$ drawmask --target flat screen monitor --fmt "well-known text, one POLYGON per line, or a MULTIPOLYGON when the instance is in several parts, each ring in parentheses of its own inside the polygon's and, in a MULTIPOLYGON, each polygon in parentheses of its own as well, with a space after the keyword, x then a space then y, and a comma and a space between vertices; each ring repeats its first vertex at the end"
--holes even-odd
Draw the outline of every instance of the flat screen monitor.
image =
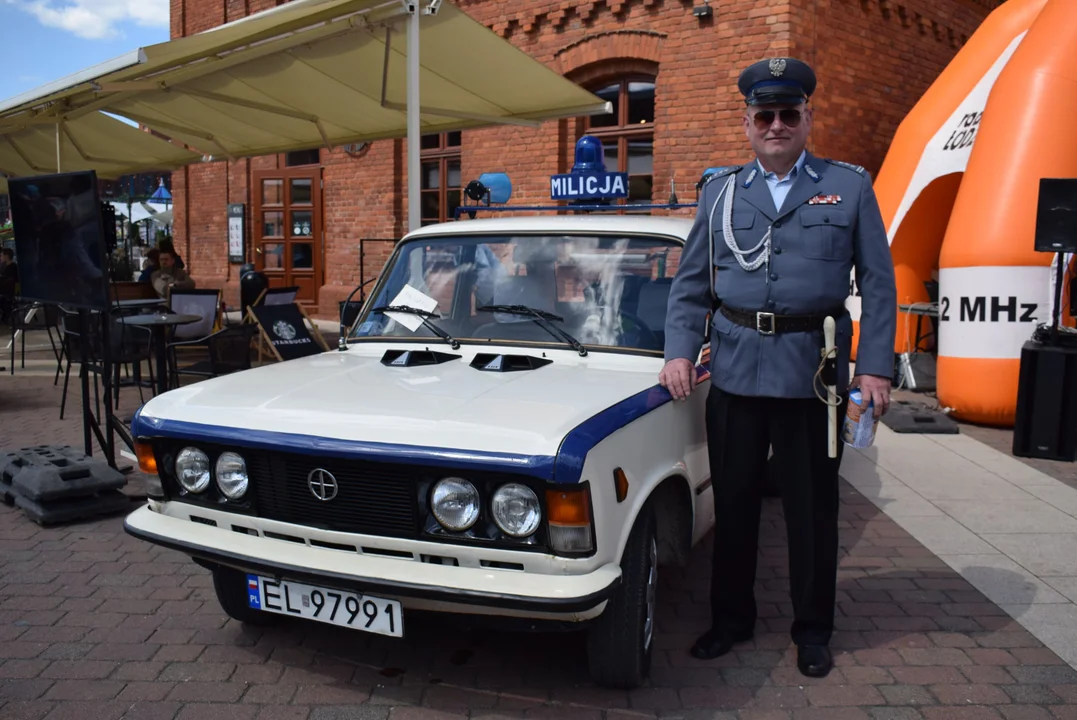
POLYGON ((1042 252, 1077 252, 1077 178, 1041 178, 1040 183, 1035 234, 1035 250, 1042 252))
POLYGON ((21 287, 21 297, 28 300, 74 307, 105 310, 109 305, 109 279, 106 243, 96 173, 90 171, 9 179, 9 192, 21 287))

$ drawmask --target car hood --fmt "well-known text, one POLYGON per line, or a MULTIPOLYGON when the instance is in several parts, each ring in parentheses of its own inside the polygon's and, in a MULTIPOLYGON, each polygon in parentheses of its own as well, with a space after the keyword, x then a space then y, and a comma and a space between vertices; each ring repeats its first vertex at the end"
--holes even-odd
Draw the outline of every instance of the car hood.
POLYGON ((593 353, 584 359, 570 351, 503 349, 507 353, 552 359, 550 363, 536 369, 507 372, 482 371, 470 365, 477 352, 496 353, 500 350, 485 347, 452 351, 462 357, 435 365, 395 367, 381 363, 385 349, 408 349, 400 346, 353 346, 345 352, 334 351, 194 383, 153 398, 140 409, 140 421, 155 419, 221 428, 304 435, 349 441, 554 456, 565 434, 589 418, 634 395, 655 387, 662 359, 593 353))

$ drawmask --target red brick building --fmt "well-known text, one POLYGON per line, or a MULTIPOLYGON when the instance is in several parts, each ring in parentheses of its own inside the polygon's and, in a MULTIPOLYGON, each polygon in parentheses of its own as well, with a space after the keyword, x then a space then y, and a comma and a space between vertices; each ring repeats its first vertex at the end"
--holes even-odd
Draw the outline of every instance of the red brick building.
MULTIPOLYGON (((738 119, 743 107, 736 85, 737 74, 750 62, 771 55, 796 56, 812 64, 819 78, 811 151, 878 170, 897 125, 988 13, 1004 0, 520 0, 454 0, 464 11, 543 63, 614 103, 615 116, 545 122, 539 129, 508 126, 424 137, 422 144, 423 219, 428 223, 451 218, 464 184, 485 172, 507 171, 513 180, 513 203, 548 203, 548 176, 570 169, 576 139, 586 131, 604 137, 608 167, 630 173, 630 202, 666 202, 674 185, 681 201, 695 200, 695 184, 706 167, 744 162, 750 152, 738 119), (708 5, 712 16, 699 18, 693 10, 708 5)), ((375 276, 407 227, 405 140, 401 139, 330 151, 321 149, 186 168, 173 174, 175 245, 202 287, 224 287, 229 304, 238 302, 238 265, 228 263, 226 204, 243 202, 247 216, 247 257, 278 276, 275 284, 295 284, 322 317, 335 317, 338 305, 360 280, 375 276)), ((268 8, 285 0, 171 0, 172 37, 196 33, 268 8)))

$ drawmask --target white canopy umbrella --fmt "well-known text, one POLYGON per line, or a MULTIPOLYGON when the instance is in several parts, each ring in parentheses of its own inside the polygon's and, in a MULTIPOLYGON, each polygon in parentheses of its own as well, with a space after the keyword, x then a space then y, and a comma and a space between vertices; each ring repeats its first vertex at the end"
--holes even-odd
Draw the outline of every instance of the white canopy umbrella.
POLYGON ((121 215, 131 222, 138 222, 149 219, 161 225, 170 225, 172 221, 172 210, 164 204, 144 202, 133 203, 130 207, 130 214, 128 205, 116 202, 109 202, 115 209, 117 215, 121 215))

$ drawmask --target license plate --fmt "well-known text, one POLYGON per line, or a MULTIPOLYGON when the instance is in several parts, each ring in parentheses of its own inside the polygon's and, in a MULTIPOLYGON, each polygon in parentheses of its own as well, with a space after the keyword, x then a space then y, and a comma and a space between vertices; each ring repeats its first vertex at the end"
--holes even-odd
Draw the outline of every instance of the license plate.
POLYGON ((313 586, 288 580, 276 580, 251 574, 247 575, 248 587, 248 603, 251 608, 269 612, 293 616, 373 633, 398 637, 403 637, 403 622, 401 606, 398 601, 313 586))

